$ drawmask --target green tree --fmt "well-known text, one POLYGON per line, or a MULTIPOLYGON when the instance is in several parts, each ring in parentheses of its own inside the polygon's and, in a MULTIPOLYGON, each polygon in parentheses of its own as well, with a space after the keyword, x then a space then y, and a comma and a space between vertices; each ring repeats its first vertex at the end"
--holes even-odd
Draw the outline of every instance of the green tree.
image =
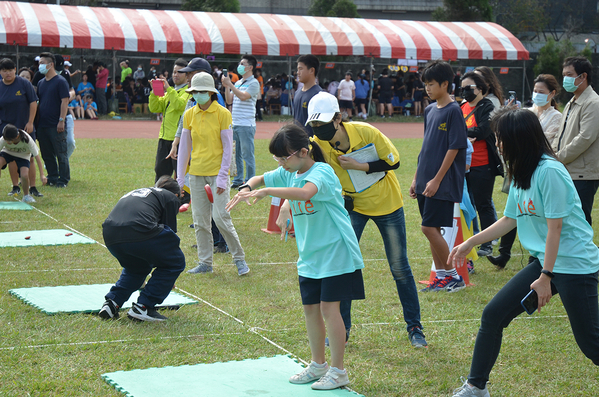
POLYGON ((311 5, 307 13, 312 16, 335 17, 360 18, 360 16, 357 11, 357 7, 352 0, 314 0, 311 5))
POLYGON ((193 11, 216 12, 223 12, 240 13, 240 5, 238 0, 184 0, 180 10, 187 11, 193 11))
POLYGON ((489 0, 443 0, 443 7, 439 7, 433 12, 432 17, 434 20, 441 21, 459 21, 463 22, 486 21, 492 21, 493 11, 489 3, 489 0))
POLYGON ((490 4, 493 10, 494 20, 517 37, 520 33, 531 32, 539 34, 545 30, 550 20, 548 13, 548 0, 490 0, 490 4))

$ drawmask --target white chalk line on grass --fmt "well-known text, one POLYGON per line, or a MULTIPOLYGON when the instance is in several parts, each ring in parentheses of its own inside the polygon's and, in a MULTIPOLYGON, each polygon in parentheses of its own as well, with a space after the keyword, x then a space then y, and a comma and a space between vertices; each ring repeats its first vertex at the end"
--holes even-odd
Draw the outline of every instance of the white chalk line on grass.
MULTIPOLYGON (((424 324, 437 324, 450 323, 473 322, 477 322, 481 320, 480 318, 460 319, 428 320, 420 321, 424 324)), ((513 319, 514 320, 553 319, 562 318, 568 318, 568 315, 554 315, 550 316, 519 316, 513 319)), ((354 324, 360 327, 385 326, 400 326, 405 323, 399 322, 390 323, 384 322, 376 323, 372 323, 354 324)))

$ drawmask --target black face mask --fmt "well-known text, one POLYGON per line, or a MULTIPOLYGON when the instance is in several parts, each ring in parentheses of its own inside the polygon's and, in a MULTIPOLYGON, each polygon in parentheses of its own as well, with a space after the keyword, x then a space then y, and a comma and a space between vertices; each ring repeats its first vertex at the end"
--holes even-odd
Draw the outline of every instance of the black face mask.
POLYGON ((334 125, 333 121, 330 122, 317 127, 316 126, 312 126, 313 131, 316 136, 321 140, 326 141, 330 141, 335 135, 337 130, 334 125))
POLYGON ((468 102, 471 102, 475 100, 477 96, 471 88, 467 89, 462 89, 463 98, 468 102))

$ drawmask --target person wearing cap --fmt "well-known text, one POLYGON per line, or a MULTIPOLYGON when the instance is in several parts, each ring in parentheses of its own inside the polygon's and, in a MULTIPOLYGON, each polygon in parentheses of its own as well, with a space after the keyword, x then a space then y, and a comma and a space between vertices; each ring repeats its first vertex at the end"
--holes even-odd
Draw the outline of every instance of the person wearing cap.
POLYGON ((225 89, 225 97, 228 104, 233 104, 232 113, 233 136, 236 146, 235 152, 236 160, 237 174, 234 178, 232 187, 236 189, 255 175, 254 137, 256 130, 256 113, 255 108, 257 99, 260 92, 260 85, 258 81, 254 76, 254 72, 256 68, 257 62, 256 58, 250 55, 244 55, 241 60, 237 68, 238 73, 242 78, 234 84, 230 77, 222 76, 221 81, 225 89), (245 163, 246 173, 244 179, 244 161, 245 163))
POLYGON ((184 111, 190 95, 185 91, 188 86, 184 72, 179 73, 179 70, 187 66, 187 62, 180 58, 175 61, 173 72, 173 80, 175 87, 171 87, 165 78, 159 80, 164 84, 164 96, 156 96, 153 91, 149 97, 149 108, 150 112, 163 114, 155 163, 155 178, 156 182, 162 175, 167 175, 171 176, 176 169, 176 160, 169 157, 177 129, 179 121, 184 111))
MULTIPOLYGON (((320 92, 311 99, 308 106, 308 119, 306 123, 311 125, 314 132, 313 141, 320 146, 326 160, 333 168, 341 183, 352 225, 359 241, 367 221, 371 218, 377 226, 382 236, 386 254, 403 310, 404 319, 407 324, 408 337, 412 345, 419 348, 427 346, 420 320, 420 306, 414 278, 408 261, 405 222, 401 189, 394 171, 400 164, 399 154, 393 143, 377 129, 367 123, 342 121, 339 105, 335 97, 326 92, 320 92), (364 176, 377 174, 370 186, 355 189, 348 170, 363 172, 364 176), (366 162, 359 162, 355 159, 346 155, 371 145, 376 157, 366 162)), ((342 301, 340 308, 345 324, 347 339, 351 326, 351 301, 342 301)), ((288 216, 288 211, 281 209, 280 217, 288 216)))
POLYGON ((344 80, 341 81, 337 89, 337 96, 339 100, 339 107, 341 108, 341 112, 346 111, 351 122, 353 106, 353 102, 355 98, 355 84, 352 79, 352 72, 346 72, 344 80))
POLYGON ((212 74, 201 72, 192 77, 190 88, 186 90, 196 101, 197 105, 186 111, 183 117, 183 128, 177 168, 177 179, 179 186, 183 188, 187 164, 189 164, 189 183, 193 221, 198 249, 198 265, 187 272, 194 274, 213 273, 213 237, 211 231, 211 218, 213 217, 229 248, 240 277, 250 272, 245 260, 245 254, 229 213, 225 209, 230 197, 229 171, 232 154, 232 146, 231 113, 217 102, 217 92, 212 74), (208 184, 213 194, 213 204, 209 199, 205 188, 208 184))

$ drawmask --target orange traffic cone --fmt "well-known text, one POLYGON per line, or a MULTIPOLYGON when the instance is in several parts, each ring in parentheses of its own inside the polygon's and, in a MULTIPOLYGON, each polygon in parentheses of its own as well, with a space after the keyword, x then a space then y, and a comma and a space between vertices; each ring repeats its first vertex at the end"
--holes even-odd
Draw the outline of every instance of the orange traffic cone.
MULTIPOLYGON (((456 246, 463 242, 472 235, 472 234, 465 222, 459 203, 455 203, 454 208, 453 227, 442 227, 441 231, 448 246, 450 251, 456 246)), ((474 248, 473 248, 472 252, 467 256, 466 260, 456 266, 456 269, 458 273, 463 279, 466 285, 469 286, 474 285, 469 282, 469 275, 467 267, 467 261, 479 259, 474 248)), ((429 279, 428 281, 418 281, 422 284, 428 284, 433 281, 436 275, 435 266, 433 262, 429 279)))
MULTIPOLYGON (((276 225, 276 221, 279 215, 281 207, 285 201, 285 199, 278 198, 274 196, 271 201, 271 205, 270 207, 268 223, 266 228, 262 228, 261 230, 267 233, 272 234, 281 234, 281 229, 276 225)), ((289 230, 289 234, 293 236, 294 234, 294 226, 289 230)))

